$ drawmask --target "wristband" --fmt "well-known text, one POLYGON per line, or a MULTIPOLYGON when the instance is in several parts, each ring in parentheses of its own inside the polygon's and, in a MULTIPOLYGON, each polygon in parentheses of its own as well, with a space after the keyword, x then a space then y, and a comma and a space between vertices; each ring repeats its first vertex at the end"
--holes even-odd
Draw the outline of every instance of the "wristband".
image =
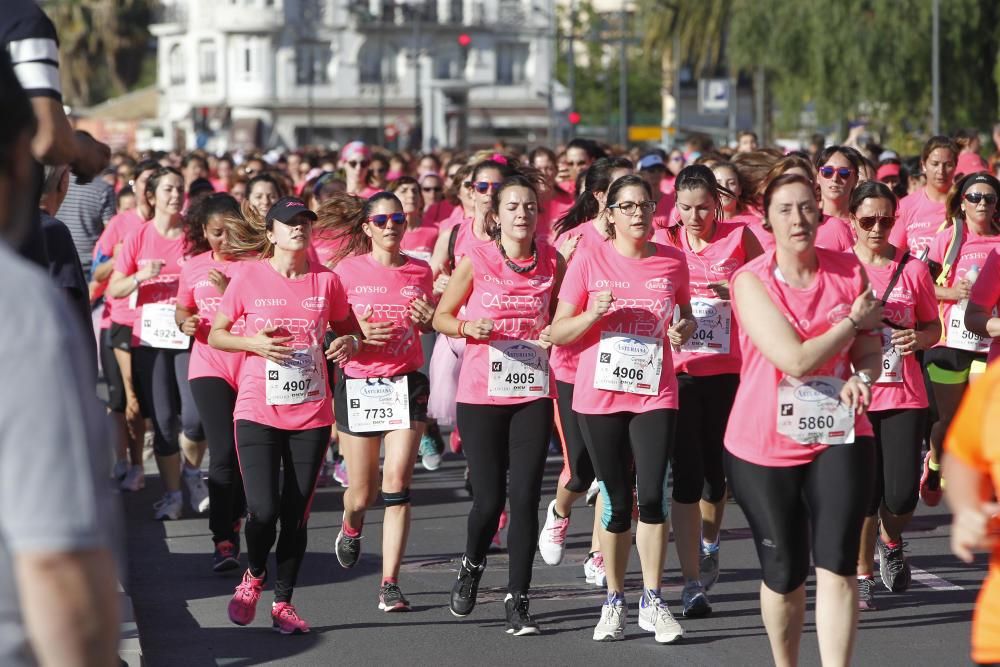
POLYGON ((354 344, 354 351, 356 352, 360 351, 361 347, 361 339, 355 334, 348 335, 352 340, 354 344))
POLYGON ((861 331, 861 329, 858 323, 849 315, 844 318, 851 323, 852 327, 855 331, 861 331))
POLYGON ((135 274, 134 273, 131 277, 135 285, 136 290, 140 287, 141 281, 137 278, 135 274))
POLYGON ((467 322, 463 320, 459 320, 458 331, 459 337, 463 338, 467 337, 466 336, 464 329, 465 325, 467 322))

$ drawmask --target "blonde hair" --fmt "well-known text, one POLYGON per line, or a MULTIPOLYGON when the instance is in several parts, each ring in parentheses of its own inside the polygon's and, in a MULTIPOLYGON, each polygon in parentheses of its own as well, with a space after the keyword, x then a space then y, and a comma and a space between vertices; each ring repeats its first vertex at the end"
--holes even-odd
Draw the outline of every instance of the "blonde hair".
POLYGON ((244 200, 241 207, 239 216, 233 215, 226 216, 224 220, 227 236, 227 245, 234 256, 244 259, 262 259, 273 256, 274 249, 266 234, 269 229, 264 219, 248 201, 244 200))

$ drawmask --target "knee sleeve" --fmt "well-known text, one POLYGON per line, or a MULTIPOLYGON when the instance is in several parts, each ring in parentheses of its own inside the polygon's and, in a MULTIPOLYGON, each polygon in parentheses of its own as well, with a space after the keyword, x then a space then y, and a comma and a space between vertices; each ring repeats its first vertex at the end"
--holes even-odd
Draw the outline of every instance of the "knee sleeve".
POLYGON ((397 492, 387 492, 383 490, 382 493, 385 507, 391 507, 409 504, 411 501, 409 488, 405 488, 401 491, 397 492))

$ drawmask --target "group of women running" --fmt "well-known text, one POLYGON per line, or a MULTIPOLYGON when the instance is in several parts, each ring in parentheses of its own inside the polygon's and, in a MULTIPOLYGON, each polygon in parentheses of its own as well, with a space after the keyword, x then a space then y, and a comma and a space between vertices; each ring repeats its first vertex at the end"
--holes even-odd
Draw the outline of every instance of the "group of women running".
MULTIPOLYGON (((684 618, 710 614, 709 593, 720 579, 721 525, 728 496, 735 496, 749 522, 762 570, 760 606, 776 664, 796 664, 804 620, 810 557, 816 565, 816 629, 823 663, 849 663, 859 610, 875 609, 875 551, 884 587, 902 593, 911 581, 902 537, 919 498, 936 505, 941 496, 941 442, 967 384, 998 349, 1000 292, 997 211, 1000 182, 985 172, 955 176, 956 147, 938 136, 922 152, 927 186, 899 201, 887 186, 865 177, 864 158, 850 147, 830 146, 811 160, 800 154, 695 163, 663 187, 663 159, 602 158, 582 165, 572 198, 556 181, 550 152, 536 150, 526 164, 497 154, 456 170, 460 203, 448 219, 424 224, 420 180, 401 178, 385 192, 325 193, 312 210, 263 173, 250 182, 242 208, 228 194, 214 194, 184 212, 183 177, 171 168, 139 168, 144 205, 99 246, 112 263, 105 359, 121 370, 110 401, 128 439, 131 465, 124 484, 140 488, 142 417, 150 418, 164 491, 156 518, 181 516, 181 480, 187 480, 194 510, 208 510, 217 571, 240 568, 241 527, 249 565, 229 605, 229 618, 241 626, 253 622, 276 541, 272 625, 284 634, 309 631, 290 600, 306 549, 309 508, 333 435, 351 475, 335 549, 341 566, 352 568, 361 556, 366 513, 381 494, 385 508, 378 607, 388 612, 410 609, 398 578, 410 527, 412 474, 430 424, 456 425, 453 446, 464 453, 473 501, 449 611, 460 618, 471 614, 499 525, 507 528, 506 632, 518 636, 541 632, 529 606, 534 553, 551 565, 561 562, 573 505, 596 484, 596 513, 584 574, 608 592, 592 635, 597 642, 623 639, 628 613, 624 580, 634 535, 642 572, 637 625, 664 644, 684 635, 661 591, 672 513, 684 618), (561 441, 565 467, 539 529, 543 471, 552 433, 561 441), (210 458, 207 492, 198 488, 206 440, 210 458)), ((364 151, 354 148, 350 175, 367 166, 364 151)))

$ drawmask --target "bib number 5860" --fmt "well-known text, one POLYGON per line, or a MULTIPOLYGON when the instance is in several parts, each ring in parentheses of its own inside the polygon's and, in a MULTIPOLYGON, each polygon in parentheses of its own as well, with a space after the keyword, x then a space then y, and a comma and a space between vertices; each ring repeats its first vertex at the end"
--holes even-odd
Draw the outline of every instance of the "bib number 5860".
POLYGON ((820 416, 804 418, 799 418, 799 428, 804 430, 827 429, 833 428, 835 424, 834 416, 831 415, 827 416, 820 416))

